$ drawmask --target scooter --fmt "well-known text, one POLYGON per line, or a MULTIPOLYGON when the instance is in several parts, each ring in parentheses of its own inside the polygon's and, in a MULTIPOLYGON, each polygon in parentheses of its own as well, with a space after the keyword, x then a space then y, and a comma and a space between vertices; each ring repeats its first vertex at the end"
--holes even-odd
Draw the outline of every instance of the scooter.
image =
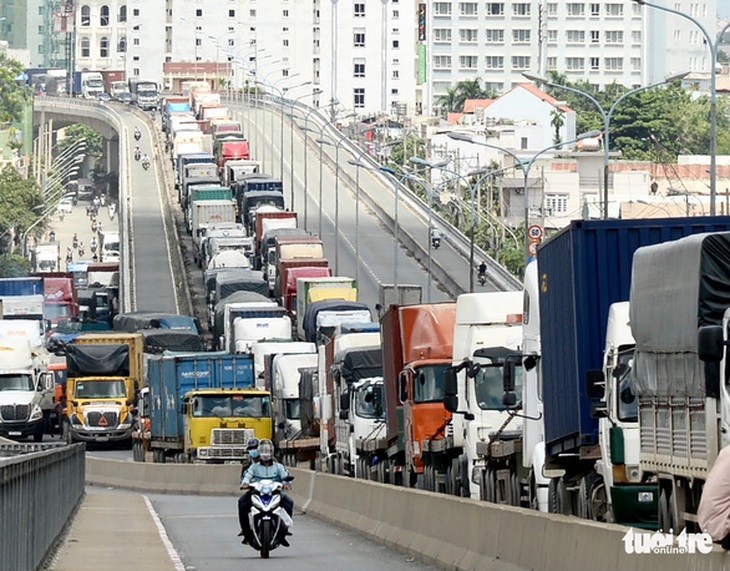
POLYGON ((142 161, 142 165, 144 169, 144 170, 148 170, 150 166, 150 161, 149 159, 145 159, 142 161))
POLYGON ((486 282, 486 273, 479 273, 478 276, 478 281, 480 285, 480 286, 484 286, 486 282))
POLYGON ((135 150, 134 157, 136 161, 139 161, 141 158, 141 151, 139 150, 135 150))
POLYGON ((141 138, 141 130, 140 132, 139 128, 135 128, 134 137, 136 141, 139 141, 141 138))
MULTIPOLYGON (((281 496, 284 483, 269 480, 250 483, 252 490, 250 511, 248 515, 253 538, 252 547, 260 552, 261 558, 269 558, 270 551, 279 546, 280 533, 285 533, 292 526, 293 522, 291 518, 281 505, 281 496)), ((294 477, 287 477, 286 482, 291 481, 294 477)))
POLYGON ((437 249, 440 247, 441 243, 441 238, 437 236, 435 236, 431 238, 431 244, 433 249, 437 249))

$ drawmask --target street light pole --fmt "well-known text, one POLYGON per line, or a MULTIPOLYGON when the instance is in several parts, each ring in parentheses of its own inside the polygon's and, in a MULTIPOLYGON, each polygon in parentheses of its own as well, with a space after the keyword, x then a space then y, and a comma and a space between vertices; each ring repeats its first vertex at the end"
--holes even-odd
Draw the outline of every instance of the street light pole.
POLYGON ((714 216, 716 212, 716 190, 717 176, 716 172, 717 138, 717 118, 716 65, 718 48, 726 31, 730 28, 730 23, 726 24, 717 35, 714 40, 703 26, 696 18, 674 9, 641 0, 632 0, 638 4, 643 5, 676 15, 690 21, 697 26, 702 33, 710 50, 710 169, 710 215, 714 216))
POLYGON ((672 81, 684 78, 690 72, 685 72, 677 74, 673 74, 667 77, 662 81, 630 90, 623 94, 615 101, 607 112, 598 100, 588 93, 575 88, 552 82, 548 79, 535 75, 527 73, 521 74, 526 78, 537 83, 542 83, 550 87, 561 89, 583 96, 590 100, 600 113, 603 121, 603 140, 604 154, 603 177, 603 219, 608 219, 609 195, 608 187, 609 177, 609 166, 610 158, 609 151, 610 147, 609 142, 609 134, 610 122, 614 112, 620 103, 630 96, 646 90, 661 86, 672 81))
MULTIPOLYGON (((290 174, 291 196, 290 204, 292 210, 296 210, 294 203, 294 188, 295 184, 294 173, 294 142, 293 138, 294 128, 294 107, 301 99, 312 96, 313 97, 323 92, 321 89, 317 88, 310 93, 304 94, 297 98, 290 99, 290 112, 289 116, 290 126, 290 174)), ((305 187, 304 191, 306 194, 306 171, 305 174, 305 187)), ((306 203, 306 195, 304 199, 306 203)), ((311 81, 306 83, 311 84, 311 81)))
POLYGON ((530 260, 531 256, 529 250, 529 237, 528 233, 529 223, 529 199, 528 195, 529 173, 532 166, 539 157, 546 152, 556 149, 566 145, 575 143, 581 140, 598 136, 602 132, 598 130, 594 130, 578 135, 575 139, 555 144, 545 148, 536 153, 529 160, 524 161, 517 156, 514 152, 499 146, 481 141, 475 140, 471 134, 459 132, 449 132, 448 136, 455 140, 465 141, 474 144, 498 150, 510 155, 517 163, 523 172, 524 196, 524 221, 525 243, 525 259, 526 265, 530 260))

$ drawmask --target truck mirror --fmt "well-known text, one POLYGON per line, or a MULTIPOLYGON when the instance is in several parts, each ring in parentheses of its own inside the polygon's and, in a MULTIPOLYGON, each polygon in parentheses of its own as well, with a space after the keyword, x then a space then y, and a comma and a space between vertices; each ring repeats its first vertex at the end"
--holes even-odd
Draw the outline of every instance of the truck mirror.
POLYGON ((595 401, 591 403, 590 412, 590 416, 595 419, 606 418, 608 417, 608 413, 607 404, 605 401, 595 401))
POLYGON ((350 404, 349 399, 349 394, 347 391, 340 394, 340 410, 343 411, 348 411, 349 409, 350 404))
POLYGON ((181 406, 181 412, 183 415, 187 415, 188 413, 188 404, 187 402, 183 402, 181 406))
POLYGON ((503 367, 503 389, 505 393, 514 392, 516 384, 515 380, 516 370, 516 364, 514 360, 509 358, 505 360, 503 367))
POLYGON ((342 420, 348 420, 349 416, 349 411, 346 409, 341 409, 339 412, 339 419, 342 420))
POLYGON ((592 400, 598 400, 604 397, 605 389, 605 378, 602 370, 586 370, 585 387, 587 397, 592 400))
POLYGON ((509 391, 511 392, 505 392, 503 396, 503 406, 510 408, 515 406, 517 402, 517 397, 515 392, 509 391))
POLYGON ((707 362, 718 362, 722 360, 723 356, 723 331, 721 326, 715 325, 709 325, 705 326, 701 326, 698 331, 698 353, 700 360, 707 362))
POLYGON ((618 379, 624 376, 627 371, 629 367, 627 363, 622 362, 615 367, 612 372, 612 376, 614 379, 618 379))
POLYGON ((454 394, 450 395, 445 395, 443 399, 444 408, 449 412, 453 413, 457 412, 458 408, 458 396, 454 394))
POLYGON ((535 356, 531 355, 525 358, 523 362, 523 367, 526 371, 530 371, 536 367, 537 363, 537 359, 535 356))
POLYGON ((613 426, 609 429, 610 449, 610 460, 612 464, 618 465, 625 464, 624 441, 623 427, 617 426, 613 426))
POLYGON ((444 396, 454 396, 458 394, 457 376, 456 367, 447 367, 444 372, 444 396))

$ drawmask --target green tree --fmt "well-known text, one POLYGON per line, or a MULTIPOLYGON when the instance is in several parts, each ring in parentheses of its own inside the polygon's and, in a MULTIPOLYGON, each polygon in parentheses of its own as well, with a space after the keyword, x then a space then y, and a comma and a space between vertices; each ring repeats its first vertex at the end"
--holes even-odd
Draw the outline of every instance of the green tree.
POLYGON ((31 91, 26 87, 21 85, 15 81, 15 78, 23 72, 23 65, 18 61, 10 58, 4 53, 0 51, 0 124, 6 124, 20 120, 25 106, 31 97, 31 91))
POLYGON ((442 95, 438 98, 436 103, 444 117, 450 112, 456 112, 458 108, 459 94, 456 88, 449 87, 444 95, 442 95))
POLYGON ((11 166, 7 166, 0 173, 0 234, 10 229, 14 229, 17 237, 38 219, 43 202, 43 198, 35 181, 22 178, 18 172, 11 166))
POLYGON ((409 158, 415 156, 425 158, 425 141, 421 138, 408 133, 405 140, 405 158, 404 155, 404 140, 394 142, 390 148, 389 162, 401 166, 404 164, 404 158, 406 165, 411 166, 409 162, 409 158))
POLYGON ((79 123, 67 127, 64 131, 65 137, 58 145, 59 153, 70 146, 74 144, 81 139, 85 139, 87 144, 86 153, 90 155, 101 155, 103 150, 103 142, 102 135, 97 131, 88 125, 79 123))
POLYGON ((13 254, 0 254, 0 278, 21 277, 26 276, 30 270, 30 261, 21 255, 13 254))
POLYGON ((437 103, 444 116, 449 112, 459 112, 463 111, 464 104, 467 99, 486 99, 494 96, 482 87, 480 78, 476 78, 471 80, 464 80, 460 82, 454 87, 447 88, 446 94, 439 97, 437 103))
POLYGON ((561 142, 560 131, 564 124, 563 113, 559 108, 555 107, 551 113, 551 126, 554 132, 553 137, 553 143, 558 144, 561 142))

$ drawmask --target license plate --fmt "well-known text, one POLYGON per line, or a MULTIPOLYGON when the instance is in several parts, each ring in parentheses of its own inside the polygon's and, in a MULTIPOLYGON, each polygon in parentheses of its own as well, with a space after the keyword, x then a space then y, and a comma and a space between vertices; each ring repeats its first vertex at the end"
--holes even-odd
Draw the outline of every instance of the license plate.
POLYGON ((9 431, 9 436, 21 436, 22 434, 22 432, 18 431, 9 431))

